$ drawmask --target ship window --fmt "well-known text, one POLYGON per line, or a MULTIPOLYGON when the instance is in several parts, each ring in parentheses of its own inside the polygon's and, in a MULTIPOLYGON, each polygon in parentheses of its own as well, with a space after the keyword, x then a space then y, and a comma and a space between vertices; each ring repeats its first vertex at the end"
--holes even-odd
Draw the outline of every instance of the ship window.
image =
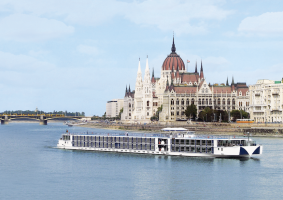
POLYGON ((207 148, 207 153, 212 153, 212 149, 211 148, 207 148))
POLYGON ((197 154, 198 153, 200 153, 200 149, 202 148, 198 147, 196 149, 197 154))
POLYGON ((223 151, 223 148, 221 148, 221 151, 223 151))
POLYGON ((200 145, 200 140, 195 141, 197 142, 196 145, 200 145))
POLYGON ((191 147, 191 152, 195 152, 195 147, 191 147))

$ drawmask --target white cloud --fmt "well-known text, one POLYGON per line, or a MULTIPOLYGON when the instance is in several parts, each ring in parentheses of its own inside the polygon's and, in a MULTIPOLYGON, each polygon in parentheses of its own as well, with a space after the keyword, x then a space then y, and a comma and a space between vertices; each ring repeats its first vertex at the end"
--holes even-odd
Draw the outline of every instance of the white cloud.
POLYGON ((151 25, 156 26, 160 29, 166 31, 174 31, 178 34, 191 33, 195 34, 202 33, 206 33, 208 25, 205 21, 218 20, 224 19, 234 12, 224 10, 219 7, 219 1, 192 1, 170 0, 148 0, 140 3, 136 2, 136 1, 129 6, 131 8, 125 14, 126 18, 138 24, 146 26, 151 25))
POLYGON ((47 62, 41 61, 37 59, 30 56, 19 54, 21 55, 16 55, 9 53, 0 51, 0 61, 1 59, 0 66, 0 70, 3 74, 3 71, 16 71, 20 73, 26 72, 27 73, 39 71, 43 70, 42 69, 47 71, 48 70, 54 69, 55 66, 54 65, 47 62))
POLYGON ((98 55, 100 52, 97 48, 93 46, 83 45, 79 45, 77 48, 77 50, 81 53, 89 55, 94 56, 98 55))
POLYGON ((263 36, 274 35, 282 35, 283 33, 283 12, 268 12, 261 15, 252 17, 248 17, 241 21, 241 22, 238 28, 239 33, 241 34, 250 36, 255 35, 263 36))
POLYGON ((226 1, 218 0, 186 1, 180 0, 146 0, 141 2, 135 1, 129 3, 112 0, 82 0, 79 2, 76 0, 69 0, 67 4, 65 0, 51 0, 47 1, 29 0, 24 1, 18 0, 2 0, 2 6, 12 5, 14 12, 24 13, 28 12, 34 15, 52 18, 59 18, 69 23, 84 25, 97 25, 118 16, 121 16, 141 26, 153 26, 164 31, 174 31, 178 34, 185 34, 190 33, 197 34, 207 32, 209 25, 208 21, 217 20, 223 20, 234 11, 222 9, 221 6, 226 1))
POLYGON ((62 22, 52 19, 41 18, 36 16, 23 14, 14 14, 6 17, 0 20, 0 37, 3 39, 28 42, 29 41, 36 41, 54 38, 60 37, 64 35, 73 33, 75 28, 68 26, 62 22))

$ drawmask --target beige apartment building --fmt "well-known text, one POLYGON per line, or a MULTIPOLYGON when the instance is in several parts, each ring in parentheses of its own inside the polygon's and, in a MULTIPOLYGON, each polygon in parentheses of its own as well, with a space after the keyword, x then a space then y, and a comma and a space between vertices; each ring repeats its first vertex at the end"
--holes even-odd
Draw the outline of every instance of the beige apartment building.
POLYGON ((256 84, 249 86, 250 96, 250 108, 249 110, 250 114, 250 118, 255 120, 255 122, 280 122, 281 124, 283 117, 282 113, 283 105, 283 85, 282 81, 276 81, 264 79, 260 79, 262 80, 258 80, 256 84))

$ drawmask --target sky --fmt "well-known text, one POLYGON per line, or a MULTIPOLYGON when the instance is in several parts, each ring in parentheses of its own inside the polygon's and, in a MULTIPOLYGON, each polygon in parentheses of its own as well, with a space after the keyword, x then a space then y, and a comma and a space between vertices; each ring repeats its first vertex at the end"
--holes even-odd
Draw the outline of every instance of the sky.
POLYGON ((193 72, 196 61, 199 69, 201 60, 203 64, 205 80, 210 83, 226 83, 227 77, 230 84, 233 75, 235 82, 245 82, 249 85, 254 84, 259 79, 281 80, 283 76, 282 72, 283 64, 283 1, 279 0, 198 0, 137 0, 133 1, 111 0, 0 0, 0 89, 1 93, 0 112, 7 110, 35 110, 36 107, 47 112, 54 111, 85 112, 87 116, 103 115, 106 110, 106 101, 118 98, 124 98, 126 85, 134 89, 138 66, 138 62, 140 57, 143 76, 147 55, 150 69, 154 69, 155 77, 159 77, 163 61, 171 51, 173 32, 175 40, 176 51, 184 61, 191 60, 186 70, 193 72))

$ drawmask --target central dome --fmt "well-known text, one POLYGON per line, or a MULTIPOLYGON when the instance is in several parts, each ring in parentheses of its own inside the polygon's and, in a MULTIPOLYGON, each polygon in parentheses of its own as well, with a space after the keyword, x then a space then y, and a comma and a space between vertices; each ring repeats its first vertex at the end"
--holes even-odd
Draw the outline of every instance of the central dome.
POLYGON ((173 38, 173 42, 171 50, 172 51, 170 55, 168 55, 166 59, 164 61, 162 66, 162 70, 172 70, 172 68, 175 70, 177 70, 177 68, 180 70, 185 70, 185 65, 181 57, 175 52, 176 50, 174 42, 174 36, 173 38))

